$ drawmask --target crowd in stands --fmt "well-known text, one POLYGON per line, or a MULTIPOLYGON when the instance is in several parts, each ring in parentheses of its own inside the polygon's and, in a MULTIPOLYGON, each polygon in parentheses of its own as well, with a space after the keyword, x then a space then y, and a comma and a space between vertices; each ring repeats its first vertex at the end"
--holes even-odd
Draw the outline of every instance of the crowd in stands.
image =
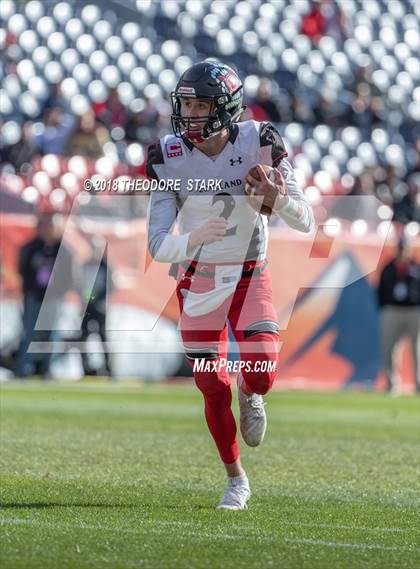
MULTIPOLYGON (((209 16, 217 17, 221 27, 227 21, 233 31, 245 22, 251 31, 244 36, 244 50, 253 33, 257 35, 260 48, 245 59, 239 53, 223 57, 227 48, 216 33, 217 56, 235 66, 244 79, 247 110, 242 118, 273 121, 285 137, 291 156, 297 158, 304 186, 318 186, 321 193, 332 192, 317 181, 317 171, 326 172, 333 180, 333 192, 361 195, 373 193, 394 210, 395 219, 403 223, 419 220, 419 145, 416 136, 415 86, 419 73, 412 56, 416 47, 411 30, 414 5, 406 0, 375 23, 375 0, 358 11, 354 0, 344 5, 326 0, 300 2, 294 13, 282 0, 264 4, 259 1, 222 4, 206 0, 202 5, 203 33, 211 36, 209 16), (381 61, 387 72, 377 66, 379 46, 369 46, 361 35, 363 26, 374 37, 382 38, 384 30, 392 30, 396 44, 394 58, 385 52, 381 61), (267 35, 264 46, 263 31, 269 16, 278 23, 280 32, 267 35), (275 72, 267 73, 270 57, 267 50, 273 55, 283 45, 275 72), (249 14, 259 14, 253 32, 249 14), (292 37, 289 27, 295 26, 296 35, 292 37), (399 9, 402 24, 397 22, 399 9)), ((42 195, 35 173, 42 170, 38 157, 54 155, 62 157, 60 175, 69 171, 67 159, 76 156, 86 158, 87 170, 110 176, 125 175, 144 175, 145 148, 151 141, 171 130, 168 95, 187 60, 180 63, 180 43, 164 37, 160 18, 168 19, 168 6, 163 3, 136 3, 140 25, 120 22, 114 12, 106 12, 127 43, 127 52, 103 30, 100 10, 96 5, 76 8, 64 2, 52 8, 33 1, 24 5, 6 0, 0 13, 6 31, 0 37, 2 89, 6 111, 0 125, 2 140, 0 144, 1 187, 36 205, 42 195), (34 75, 28 45, 38 45, 32 55, 36 66, 44 43, 64 61, 64 54, 90 64, 78 63, 73 71, 80 84, 88 83, 83 95, 60 73, 28 78, 24 74, 34 75), (119 56, 117 76, 124 75, 124 67, 130 63, 130 40, 136 56, 152 50, 148 36, 154 35, 161 52, 176 70, 162 68, 162 55, 150 54, 144 66, 131 70, 132 83, 105 79, 103 68, 100 81, 93 72, 103 57, 119 56), (38 38, 28 25, 29 21, 36 22, 37 13, 56 37, 44 37, 38 21, 38 38), (35 101, 30 91, 22 92, 25 82, 39 91, 35 101), (88 49, 93 37, 104 51, 88 49), (105 166, 97 161, 104 156, 112 166, 105 166), (126 95, 135 85, 135 98, 126 95), (66 41, 77 49, 64 49, 66 41), (18 104, 11 99, 14 92, 17 96, 18 104), (85 57, 74 55, 77 50, 85 57)), ((172 7, 179 30, 171 33, 178 38, 187 17, 197 18, 197 3, 187 2, 184 18, 180 19, 181 3, 174 2, 172 7)), ((183 49, 197 58, 208 56, 198 51, 202 38, 197 30, 183 49)), ((51 184, 63 186, 60 177, 51 184)))

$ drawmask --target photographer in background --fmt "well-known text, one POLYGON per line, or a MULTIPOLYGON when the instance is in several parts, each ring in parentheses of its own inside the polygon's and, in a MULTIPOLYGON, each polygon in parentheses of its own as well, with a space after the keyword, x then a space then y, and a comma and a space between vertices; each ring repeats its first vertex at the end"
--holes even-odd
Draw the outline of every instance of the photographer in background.
POLYGON ((80 276, 79 293, 83 301, 87 302, 86 309, 82 322, 81 331, 81 341, 86 342, 92 333, 98 334, 104 348, 103 354, 104 358, 103 364, 99 369, 95 369, 91 364, 89 354, 83 349, 81 354, 83 367, 85 375, 112 376, 109 354, 106 345, 106 296, 112 292, 112 274, 106 259, 106 253, 102 256, 103 248, 98 240, 87 262, 82 265, 80 269, 80 276), (84 284, 92 282, 95 278, 92 288, 84 284))
POLYGON ((419 334, 420 312, 420 266, 412 257, 409 247, 402 238, 399 242, 396 257, 383 268, 380 278, 378 292, 379 303, 381 310, 381 322, 384 358, 384 362, 388 391, 395 392, 397 388, 395 378, 394 367, 394 354, 396 346, 404 336, 409 336, 413 358, 416 388, 416 392, 420 394, 419 360, 420 356, 419 334))
MULTIPOLYGON (((23 335, 18 351, 15 372, 16 376, 23 377, 31 375, 37 371, 34 354, 27 352, 32 341, 41 341, 48 342, 58 339, 55 329, 63 303, 65 293, 71 288, 73 279, 73 259, 70 251, 62 241, 63 227, 61 217, 56 214, 48 213, 43 213, 39 215, 36 233, 33 239, 23 246, 19 255, 19 271, 22 281, 23 307, 23 335), (42 307, 42 323, 48 330, 34 330, 42 307), (58 256, 60 250, 60 266, 53 273, 53 269, 58 256), (48 287, 48 299, 43 300, 48 287)), ((38 372, 45 378, 50 378, 53 353, 42 354, 38 372)))

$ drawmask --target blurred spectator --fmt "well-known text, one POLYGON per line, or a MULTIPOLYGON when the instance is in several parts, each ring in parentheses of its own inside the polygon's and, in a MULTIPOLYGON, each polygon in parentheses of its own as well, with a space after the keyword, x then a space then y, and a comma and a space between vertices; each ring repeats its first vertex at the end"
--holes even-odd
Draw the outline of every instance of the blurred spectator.
POLYGON ((420 172, 416 172, 409 175, 405 181, 406 182, 400 181, 394 190, 393 197, 392 207, 394 211, 393 220, 403 224, 406 224, 412 221, 420 222, 420 172))
POLYGON ((144 108, 139 112, 140 118, 140 125, 145 126, 151 127, 155 124, 159 117, 159 111, 156 105, 152 99, 146 96, 144 98, 145 104, 144 108))
POLYGON ((112 275, 111 270, 107 263, 102 247, 94 247, 91 258, 81 267, 81 281, 79 287, 81 297, 83 301, 87 303, 85 312, 82 323, 81 341, 86 342, 89 336, 93 333, 99 334, 102 343, 104 347, 104 367, 98 370, 93 369, 90 363, 89 355, 84 349, 81 355, 85 375, 100 375, 112 376, 110 360, 106 345, 106 296, 112 292, 112 275), (93 288, 86 288, 86 283, 91 283, 94 278, 93 288))
POLYGON ((375 185, 374 180, 371 169, 365 169, 360 175, 356 177, 353 185, 348 195, 359 195, 357 196, 371 195, 374 193, 375 185))
POLYGON ((348 124, 353 124, 361 128, 370 129, 377 124, 384 121, 388 118, 384 115, 385 109, 385 101, 380 91, 372 79, 373 68, 371 64, 367 64, 358 66, 355 72, 354 81, 353 85, 348 87, 354 92, 352 104, 352 116, 349 117, 348 124))
POLYGON ((379 304, 381 311, 381 323, 383 344, 384 364, 388 391, 394 391, 396 387, 394 360, 395 348, 404 336, 408 336, 410 341, 414 364, 414 369, 416 388, 417 393, 420 393, 419 361, 420 355, 419 333, 420 313, 420 264, 413 259, 409 248, 401 239, 396 257, 384 267, 380 277, 378 292, 379 304))
MULTIPOLYGON (((63 230, 62 221, 57 215, 49 214, 40 214, 36 234, 33 239, 22 247, 19 257, 19 272, 22 279, 23 309, 23 335, 18 352, 15 372, 18 377, 25 377, 35 372, 35 361, 34 354, 28 352, 28 348, 31 342, 35 340, 47 342, 57 340, 59 336, 55 329, 62 306, 65 293, 71 288, 73 279, 73 265, 72 254, 61 241, 63 230), (42 307, 42 320, 41 325, 48 329, 35 331, 35 326, 42 307), (53 268, 60 250, 59 265, 53 273, 53 268), (44 299, 48 287, 48 299, 44 299)), ((53 354, 42 354, 40 366, 40 373, 47 378, 51 373, 50 367, 52 362, 53 354)))
POLYGON ((338 2, 334 0, 323 0, 321 11, 325 19, 325 34, 334 38, 339 41, 343 41, 349 35, 348 24, 347 20, 338 2))
POLYGON ((393 190, 397 184, 399 180, 395 173, 395 169, 390 166, 385 167, 379 167, 375 169, 372 182, 374 185, 373 190, 376 194, 379 199, 383 202, 390 207, 392 207, 394 199, 393 190))
POLYGON ((92 106, 94 112, 97 118, 110 129, 116 126, 124 127, 126 119, 126 107, 120 102, 117 90, 114 88, 109 90, 107 100, 101 103, 94 103, 92 106))
POLYGON ((16 143, 4 147, 0 149, 0 163, 4 163, 6 162, 12 164, 17 174, 26 174, 30 168, 30 166, 32 159, 35 154, 35 150, 32 143, 31 144, 32 133, 31 129, 32 127, 31 123, 27 122, 22 126, 20 139, 16 143))
POLYGON ((373 69, 372 64, 365 63, 367 64, 357 66, 354 73, 354 83, 352 89, 355 93, 372 94, 379 95, 380 92, 373 82, 372 77, 373 69))
POLYGON ((381 182, 376 184, 374 190, 378 198, 393 209, 393 220, 402 224, 406 224, 412 221, 420 222, 420 173, 415 171, 410 173, 403 179, 401 173, 395 168, 391 166, 375 168, 374 175, 375 182, 381 182))
POLYGON ((140 112, 137 112, 130 115, 125 126, 126 137, 128 141, 137 141, 147 140, 150 132, 148 128, 145 128, 143 122, 143 118, 140 112))
POLYGON ((291 93, 291 107, 293 114, 294 120, 297 122, 307 124, 314 124, 316 119, 314 111, 314 107, 313 102, 309 96, 309 94, 305 95, 300 89, 300 92, 295 92, 291 93))
POLYGON ((363 129, 371 129, 376 125, 381 122, 381 114, 384 109, 383 101, 378 98, 372 98, 370 91, 366 84, 360 84, 358 88, 352 103, 352 116, 348 122, 363 129))
POLYGON ((100 158, 103 154, 103 146, 109 139, 108 131, 104 126, 99 124, 96 120, 93 111, 88 111, 79 118, 78 125, 70 137, 68 141, 66 154, 70 156, 79 155, 94 159, 100 158))
POLYGON ((320 92, 316 105, 314 107, 315 123, 326 124, 332 127, 338 128, 348 125, 352 123, 351 94, 343 91, 340 97, 335 98, 327 88, 323 88, 320 92))
POLYGON ((68 140, 76 125, 76 119, 72 116, 64 113, 62 109, 55 107, 47 110, 44 116, 44 126, 41 132, 33 135, 32 142, 42 155, 51 154, 64 155, 68 140))
POLYGON ((327 21, 323 13, 321 1, 317 1, 312 4, 310 11, 303 17, 302 22, 301 32, 309 37, 314 43, 318 43, 319 41, 326 32, 327 26, 327 21))
POLYGON ((145 144, 149 144, 156 138, 158 127, 162 124, 167 123, 171 109, 166 106, 162 107, 162 113, 158 106, 154 103, 150 97, 144 97, 144 105, 143 109, 131 115, 126 125, 127 138, 145 144), (161 115, 166 114, 165 118, 161 115))
POLYGON ((41 118, 48 111, 55 108, 60 109, 64 111, 68 111, 68 105, 65 100, 62 94, 61 87, 61 83, 52 83, 49 88, 49 92, 48 96, 44 102, 41 112, 41 118))
POLYGON ((273 93, 271 81, 265 78, 260 81, 258 89, 254 100, 251 104, 251 109, 254 120, 261 121, 268 121, 279 122, 281 119, 278 107, 273 97, 273 93))
POLYGON ((144 106, 142 110, 132 114, 126 124, 126 133, 129 140, 141 142, 147 144, 157 136, 157 128, 162 117, 158 107, 150 98, 144 96, 144 106))
POLYGON ((172 131, 170 118, 171 116, 172 108, 168 101, 162 100, 156 102, 146 96, 144 99, 144 107, 140 110, 131 114, 128 119, 125 126, 127 140, 134 141, 147 145, 157 137, 162 136, 172 131))
POLYGON ((159 130, 158 133, 158 137, 163 136, 168 133, 172 133, 171 118, 172 111, 172 107, 168 100, 162 99, 155 105, 158 112, 158 116, 157 125, 159 130))

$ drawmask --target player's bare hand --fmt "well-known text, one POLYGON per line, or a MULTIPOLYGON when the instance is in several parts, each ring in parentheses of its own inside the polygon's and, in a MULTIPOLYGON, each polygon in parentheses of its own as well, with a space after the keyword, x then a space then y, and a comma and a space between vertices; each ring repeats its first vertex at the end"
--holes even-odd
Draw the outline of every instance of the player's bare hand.
POLYGON ((277 168, 273 168, 270 172, 270 176, 268 176, 266 172, 259 163, 256 167, 259 175, 259 180, 248 173, 246 180, 252 187, 252 195, 259 196, 264 196, 264 200, 268 203, 273 204, 278 199, 284 197, 287 193, 287 185, 281 173, 277 168))
POLYGON ((226 233, 227 225, 227 220, 223 218, 219 217, 217 218, 213 218, 204 223, 203 225, 191 232, 189 240, 189 248, 193 249, 199 245, 211 243, 222 240, 226 233))

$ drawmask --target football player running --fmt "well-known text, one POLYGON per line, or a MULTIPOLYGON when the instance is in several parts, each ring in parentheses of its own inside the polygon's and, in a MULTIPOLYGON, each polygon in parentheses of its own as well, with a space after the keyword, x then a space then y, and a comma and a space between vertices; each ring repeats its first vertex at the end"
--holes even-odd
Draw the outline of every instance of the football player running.
POLYGON ((180 190, 155 191, 151 195, 148 214, 148 243, 150 252, 155 261, 172 263, 171 272, 177 279, 177 295, 180 307, 180 328, 186 356, 193 368, 195 381, 203 396, 207 424, 227 473, 227 488, 217 508, 243 510, 251 494, 248 479, 240 460, 235 419, 231 410, 232 396, 229 374, 226 365, 229 324, 240 350, 241 360, 247 363, 237 377, 241 435, 248 446, 258 446, 264 438, 266 423, 263 397, 271 388, 275 377, 279 346, 279 329, 266 257, 269 221, 248 198, 246 193, 260 196, 260 204, 298 231, 309 232, 313 226, 313 213, 295 179, 281 136, 270 122, 239 121, 243 110, 243 85, 234 70, 218 61, 205 61, 193 65, 183 73, 172 96, 172 125, 174 133, 164 137, 148 148, 147 176, 160 180, 181 180, 180 190), (191 179, 206 181, 191 191, 191 179), (253 166, 257 168, 258 179, 248 173, 253 166), (274 168, 273 176, 268 175, 263 165, 274 168), (176 220, 179 228, 179 234, 172 233, 176 220))

